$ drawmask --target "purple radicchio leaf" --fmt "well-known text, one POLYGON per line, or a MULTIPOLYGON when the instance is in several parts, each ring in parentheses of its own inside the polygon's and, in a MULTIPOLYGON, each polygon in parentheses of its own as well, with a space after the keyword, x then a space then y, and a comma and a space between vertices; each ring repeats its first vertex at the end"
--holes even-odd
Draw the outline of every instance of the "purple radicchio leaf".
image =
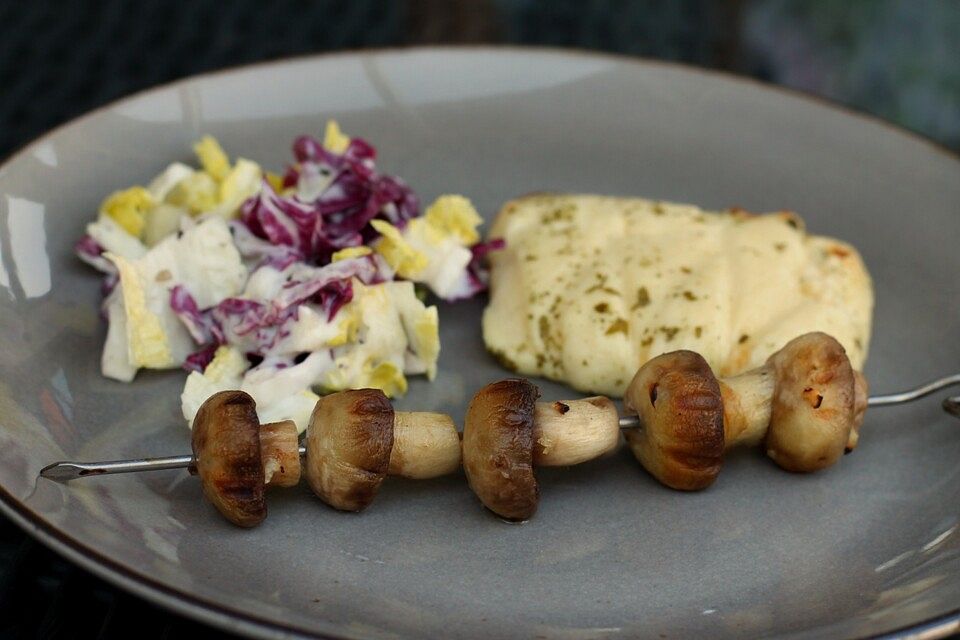
POLYGON ((289 334, 292 323, 297 321, 300 306, 307 303, 318 305, 325 313, 328 321, 332 321, 340 309, 353 299, 352 278, 369 285, 392 280, 393 273, 380 255, 372 254, 365 256, 339 261, 323 267, 315 267, 302 263, 295 263, 284 270, 283 284, 279 292, 269 300, 256 300, 244 298, 228 298, 208 309, 201 310, 185 287, 178 285, 171 290, 170 304, 172 309, 202 350, 214 345, 230 344, 249 354, 264 356, 289 334))
POLYGON ((309 136, 300 136, 294 141, 293 150, 297 164, 288 168, 283 180, 284 189, 296 187, 296 193, 289 195, 277 194, 266 182, 259 194, 247 200, 241 208, 241 222, 253 236, 269 243, 288 247, 306 262, 322 265, 328 264, 333 253, 340 249, 367 243, 378 235, 369 223, 372 219, 380 217, 402 228, 408 220, 419 215, 419 203, 413 191, 399 178, 377 173, 375 165, 376 150, 361 138, 353 138, 344 153, 338 154, 325 149, 319 141, 309 136))
POLYGON ((74 248, 76 254, 82 261, 100 271, 107 274, 116 274, 116 267, 107 258, 103 256, 104 249, 94 238, 89 235, 84 235, 75 243, 74 248))
POLYGON ((449 302, 453 302, 470 298, 487 289, 489 282, 489 270, 485 262, 486 256, 492 251, 503 249, 505 245, 505 239, 498 238, 476 244, 470 248, 472 256, 459 286, 453 294, 445 299, 449 302))
POLYGON ((213 359, 218 346, 212 344, 188 355, 183 365, 183 369, 190 371, 196 371, 202 374, 213 359))

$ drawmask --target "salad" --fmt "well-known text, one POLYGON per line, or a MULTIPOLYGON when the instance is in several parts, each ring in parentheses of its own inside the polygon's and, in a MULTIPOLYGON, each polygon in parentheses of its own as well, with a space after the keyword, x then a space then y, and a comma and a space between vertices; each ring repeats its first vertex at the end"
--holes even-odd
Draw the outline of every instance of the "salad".
POLYGON ((101 360, 102 375, 124 382, 132 381, 140 369, 188 369, 181 400, 183 415, 190 425, 201 404, 211 395, 225 389, 242 389, 255 399, 261 423, 291 418, 303 432, 320 393, 365 386, 382 389, 389 397, 406 393, 408 374, 435 377, 440 346, 437 308, 424 302, 428 292, 448 302, 471 297, 486 288, 485 253, 502 247, 502 241, 480 242, 481 217, 467 198, 459 195, 441 195, 421 213, 417 196, 402 179, 377 171, 375 148, 362 139, 347 137, 331 119, 322 141, 303 135, 293 142, 294 161, 281 175, 264 170, 255 162, 241 157, 232 162, 216 140, 207 135, 194 145, 200 169, 175 161, 145 186, 133 186, 109 195, 75 247, 78 257, 105 274, 103 311, 109 326, 101 360))

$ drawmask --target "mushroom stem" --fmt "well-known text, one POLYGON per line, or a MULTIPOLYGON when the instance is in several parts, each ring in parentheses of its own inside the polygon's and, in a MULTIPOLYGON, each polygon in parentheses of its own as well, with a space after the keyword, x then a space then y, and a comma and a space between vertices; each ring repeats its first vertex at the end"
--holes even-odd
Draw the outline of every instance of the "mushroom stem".
POLYGON ((578 464, 598 457, 616 448, 620 437, 619 417, 615 404, 606 397, 597 396, 580 400, 536 403, 534 410, 534 436, 533 461, 535 466, 565 466, 578 464))
POLYGON ((723 404, 724 416, 725 448, 729 449, 737 445, 756 446, 761 442, 766 433, 771 418, 772 400, 776 379, 773 371, 770 367, 764 366, 736 376, 719 380, 723 404))
POLYGON ((427 479, 452 473, 459 467, 461 459, 461 445, 459 435, 452 418, 447 414, 427 412, 395 412, 393 432, 393 447, 390 455, 388 475, 405 477, 413 479, 427 479))
POLYGON ((290 487, 295 486, 299 483, 301 472, 301 466, 298 441, 298 434, 296 425, 291 419, 278 422, 262 424, 260 428, 260 437, 261 459, 264 472, 264 485, 271 486, 290 487))

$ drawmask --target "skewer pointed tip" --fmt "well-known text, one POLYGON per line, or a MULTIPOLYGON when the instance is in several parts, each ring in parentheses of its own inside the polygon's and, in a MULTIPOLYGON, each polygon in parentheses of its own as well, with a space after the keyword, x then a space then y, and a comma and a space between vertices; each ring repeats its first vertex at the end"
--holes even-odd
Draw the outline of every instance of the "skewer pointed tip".
POLYGON ((83 469, 69 462, 56 462, 41 469, 38 476, 58 482, 66 482, 70 480, 78 478, 86 474, 83 469))
POLYGON ((92 462, 70 461, 59 461, 49 465, 40 470, 39 476, 45 478, 59 482, 63 482, 84 477, 145 471, 175 469, 189 469, 194 460, 191 455, 92 462))

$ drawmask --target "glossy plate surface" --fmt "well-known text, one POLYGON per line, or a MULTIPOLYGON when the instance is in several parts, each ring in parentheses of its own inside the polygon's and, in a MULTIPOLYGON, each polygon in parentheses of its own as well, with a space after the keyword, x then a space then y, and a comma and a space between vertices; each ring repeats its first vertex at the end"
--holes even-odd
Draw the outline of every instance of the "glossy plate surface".
MULTIPOLYGON (((31 532, 81 564, 153 600, 237 631, 279 637, 286 632, 354 638, 507 637, 587 638, 728 636, 845 637, 889 632, 947 616, 960 607, 960 424, 941 412, 938 399, 868 412, 860 448, 827 472, 803 477, 782 472, 753 450, 732 455, 713 489, 688 496, 661 488, 624 451, 581 467, 540 471, 542 501, 534 521, 510 527, 482 510, 461 476, 421 483, 390 479, 369 511, 351 516, 329 511, 304 488, 273 492, 265 525, 251 531, 238 531, 214 514, 194 479, 178 471, 93 479, 64 486, 35 478, 41 466, 58 459, 105 459, 189 452, 189 435, 178 412, 182 372, 143 373, 129 386, 99 376, 99 353, 106 329, 98 313, 99 278, 72 256, 71 247, 106 192, 148 179, 173 159, 190 160, 190 143, 203 133, 217 135, 229 152, 281 167, 295 134, 320 131, 328 116, 379 147, 381 169, 404 177, 426 201, 446 191, 468 194, 488 218, 509 198, 536 190, 561 190, 644 196, 720 207, 798 211, 813 232, 838 236, 859 247, 874 277, 877 296, 874 339, 866 371, 876 392, 892 391, 960 368, 960 162, 932 145, 872 120, 756 84, 684 68, 605 57, 534 50, 430 49, 310 58, 259 66, 192 79, 135 96, 67 125, 16 154, 0 171, 0 481, 3 508, 31 532)), ((416 379, 399 408, 449 411, 460 421, 471 392, 506 373, 485 353, 480 335, 481 300, 441 308, 441 374, 432 385, 416 379)), ((560 385, 543 384, 547 400, 571 395, 560 385)), ((956 627, 947 617, 932 633, 956 627)))

